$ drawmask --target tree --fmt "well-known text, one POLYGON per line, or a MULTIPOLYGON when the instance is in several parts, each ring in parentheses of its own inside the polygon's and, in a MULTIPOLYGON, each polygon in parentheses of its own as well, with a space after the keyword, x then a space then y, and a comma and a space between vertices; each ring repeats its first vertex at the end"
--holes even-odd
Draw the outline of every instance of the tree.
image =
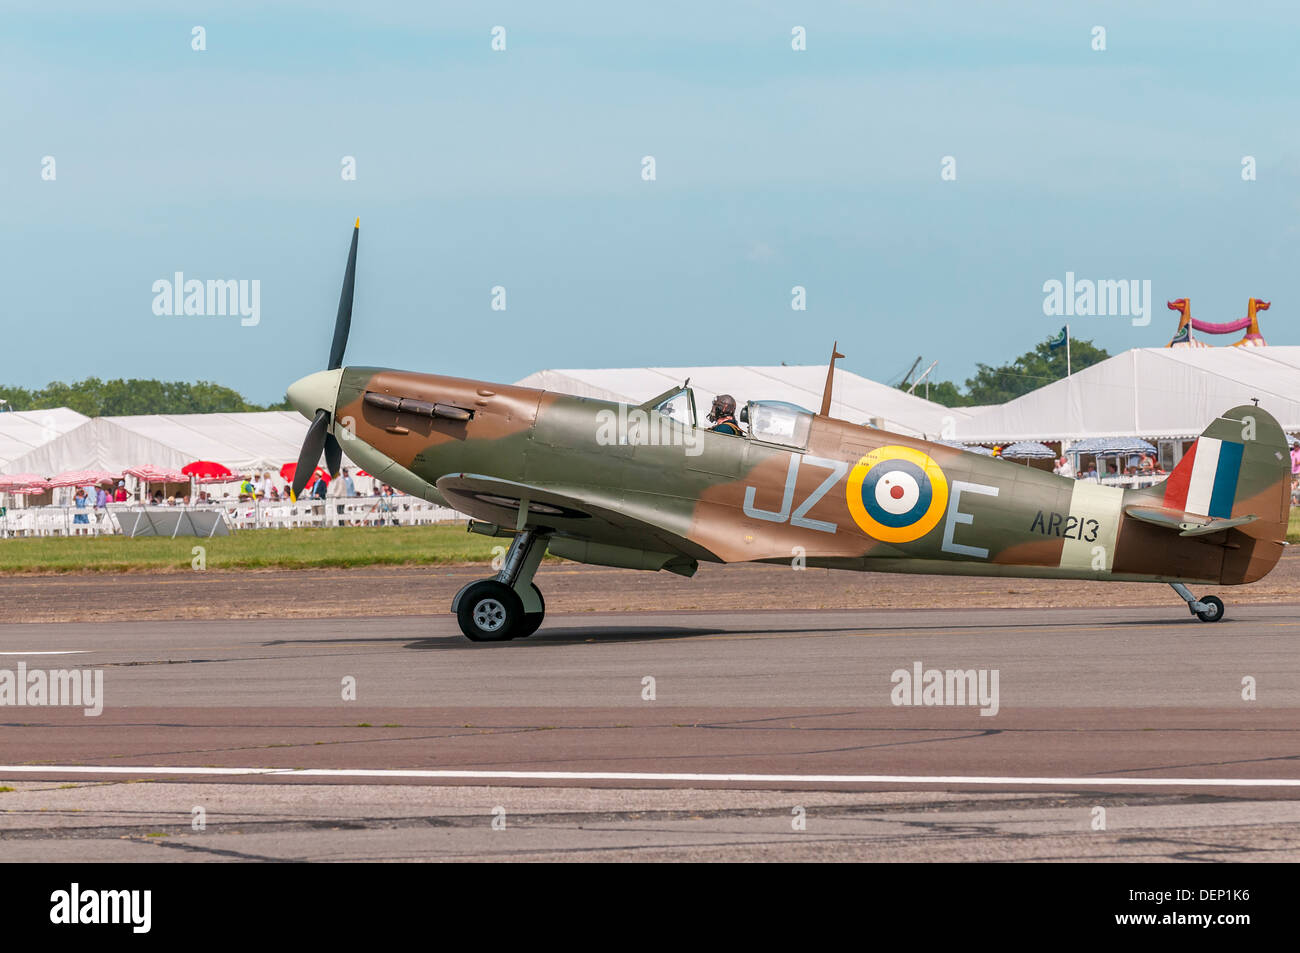
MULTIPOLYGON (((1010 362, 996 367, 980 363, 974 376, 966 380, 964 393, 951 381, 938 381, 931 384, 930 399, 946 406, 962 406, 1000 404, 1065 377, 1067 372, 1066 349, 1062 347, 1054 349, 1045 341, 1010 362)), ((1070 355, 1072 370, 1078 371, 1104 360, 1110 356, 1106 350, 1097 347, 1090 341, 1070 339, 1070 355)), ((923 384, 916 392, 922 392, 923 384)))
POLYGON ((32 407, 32 392, 24 388, 4 385, 0 385, 0 399, 6 403, 1 406, 7 409, 19 410, 28 409, 32 407))
POLYGON ((248 402, 236 391, 212 382, 167 382, 150 379, 117 379, 106 381, 91 377, 72 384, 56 381, 36 390, 0 385, 0 396, 16 411, 69 407, 87 416, 111 416, 261 411, 267 409, 290 409, 286 400, 267 408, 248 402))
POLYGON ((943 405, 951 407, 962 406, 968 402, 957 385, 950 381, 932 381, 927 379, 916 386, 912 393, 917 396, 922 397, 943 405))

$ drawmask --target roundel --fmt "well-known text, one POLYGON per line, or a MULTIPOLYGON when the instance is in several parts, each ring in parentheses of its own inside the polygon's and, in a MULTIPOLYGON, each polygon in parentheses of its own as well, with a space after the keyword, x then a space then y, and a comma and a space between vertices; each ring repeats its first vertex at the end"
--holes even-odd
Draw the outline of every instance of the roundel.
POLYGON ((848 476, 846 492, 848 508, 858 526, 871 537, 884 542, 901 543, 919 539, 936 526, 945 510, 948 498, 947 480, 937 463, 924 452, 903 446, 883 446, 861 457, 848 476))

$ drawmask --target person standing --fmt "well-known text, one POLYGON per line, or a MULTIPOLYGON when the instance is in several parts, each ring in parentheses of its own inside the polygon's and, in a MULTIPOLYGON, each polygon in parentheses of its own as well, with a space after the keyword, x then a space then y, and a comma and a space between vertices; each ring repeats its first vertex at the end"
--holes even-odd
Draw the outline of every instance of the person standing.
MULTIPOLYGON (((74 507, 80 511, 74 515, 73 523, 79 527, 84 525, 88 526, 89 521, 88 514, 84 512, 88 504, 88 497, 85 488, 79 488, 76 491, 74 498, 74 507)), ((79 528, 75 530, 76 535, 83 535, 86 531, 79 528)))
POLYGON ((327 489, 327 496, 334 501, 337 520, 337 525, 343 525, 345 508, 344 498, 350 495, 347 490, 345 476, 348 471, 344 470, 329 482, 327 489))

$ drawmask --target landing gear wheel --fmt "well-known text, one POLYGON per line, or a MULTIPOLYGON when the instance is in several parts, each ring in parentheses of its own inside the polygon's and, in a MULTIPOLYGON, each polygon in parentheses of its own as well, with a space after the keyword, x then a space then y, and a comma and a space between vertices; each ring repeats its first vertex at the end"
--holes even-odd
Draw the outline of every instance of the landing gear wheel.
POLYGON ((461 594, 457 612, 458 622, 464 635, 472 641, 505 641, 514 638, 526 617, 520 599, 511 588, 495 580, 489 579, 472 584, 461 594))
POLYGON ((1198 601, 1207 607, 1203 610, 1195 613, 1198 618, 1204 622, 1216 622, 1222 620, 1224 613, 1224 603, 1218 597, 1212 596, 1201 596, 1198 601))
POLYGON ((542 623, 545 612, 545 603, 541 592, 535 583, 530 583, 534 592, 543 606, 540 612, 525 614, 517 632, 512 636, 516 638, 526 638, 535 632, 542 623))

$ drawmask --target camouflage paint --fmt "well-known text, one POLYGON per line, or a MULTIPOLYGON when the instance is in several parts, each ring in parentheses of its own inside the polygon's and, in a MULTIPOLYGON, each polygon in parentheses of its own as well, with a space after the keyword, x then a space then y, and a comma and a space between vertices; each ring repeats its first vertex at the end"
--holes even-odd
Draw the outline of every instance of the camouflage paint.
MULTIPOLYGON (((1193 477, 1195 451, 1176 469, 1168 484, 1136 491, 1108 487, 814 414, 805 448, 795 449, 755 439, 696 431, 642 406, 661 435, 683 438, 661 445, 599 443, 602 413, 629 413, 617 404, 514 386, 385 369, 354 367, 343 370, 334 412, 335 430, 350 457, 382 481, 511 530, 533 525, 590 545, 566 548, 591 555, 626 550, 629 565, 662 565, 636 552, 719 562, 786 562, 801 554, 807 565, 881 571, 1233 584, 1256 581, 1273 568, 1281 554, 1289 509, 1289 460, 1286 439, 1276 421, 1257 406, 1235 407, 1210 424, 1198 444, 1226 449, 1224 459, 1237 459, 1226 504, 1220 491, 1218 514, 1185 512, 1170 495, 1193 477), (1252 522, 1193 537, 1131 517, 1127 507, 1155 508, 1178 518, 1254 516, 1252 522), (366 392, 473 410, 467 421, 405 413, 366 403, 366 392), (520 499, 527 502, 527 519, 520 524, 520 499)), ((1198 485, 1229 475, 1196 473, 1198 485)))

